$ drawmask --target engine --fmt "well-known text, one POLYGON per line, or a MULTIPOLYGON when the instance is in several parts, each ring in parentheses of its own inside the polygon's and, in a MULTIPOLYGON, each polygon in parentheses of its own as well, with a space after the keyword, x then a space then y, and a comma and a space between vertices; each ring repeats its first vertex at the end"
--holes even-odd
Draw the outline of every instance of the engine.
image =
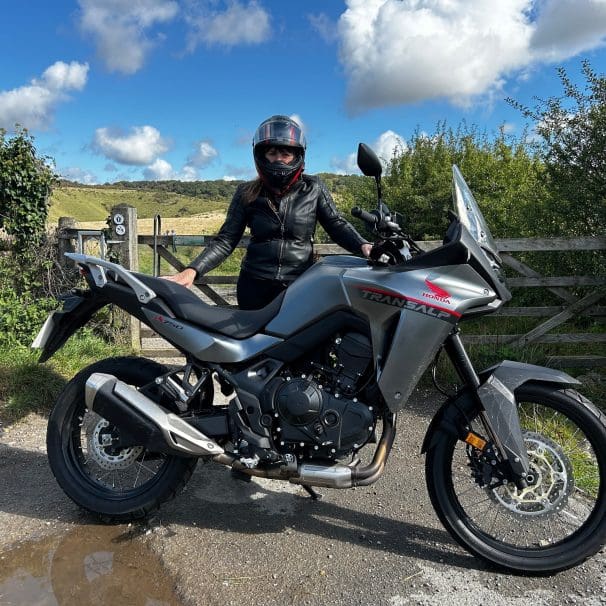
POLYGON ((281 453, 292 453, 299 457, 311 458, 334 459, 347 456, 365 444, 374 435, 375 417, 373 408, 359 401, 358 396, 368 372, 372 372, 372 349, 368 338, 358 333, 349 333, 334 338, 333 345, 321 361, 310 361, 302 371, 288 370, 271 380, 261 398, 261 408, 266 413, 264 417, 273 439, 275 449, 281 453))

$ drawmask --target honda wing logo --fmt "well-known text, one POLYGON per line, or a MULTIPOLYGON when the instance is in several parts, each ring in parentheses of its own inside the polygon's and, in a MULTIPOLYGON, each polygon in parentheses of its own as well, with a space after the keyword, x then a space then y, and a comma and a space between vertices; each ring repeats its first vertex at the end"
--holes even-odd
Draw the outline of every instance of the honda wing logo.
POLYGON ((450 293, 433 283, 426 277, 425 283, 431 292, 423 292, 422 296, 426 298, 436 300, 436 301, 450 305, 451 304, 450 297, 450 293))

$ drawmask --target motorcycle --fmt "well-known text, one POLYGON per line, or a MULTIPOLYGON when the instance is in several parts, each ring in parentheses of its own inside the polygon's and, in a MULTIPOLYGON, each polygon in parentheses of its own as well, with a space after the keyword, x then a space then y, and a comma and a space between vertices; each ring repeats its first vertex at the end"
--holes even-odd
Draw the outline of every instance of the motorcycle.
POLYGON ((464 347, 458 327, 463 321, 495 312, 510 299, 497 248, 474 197, 457 167, 453 166, 453 195, 455 208, 441 246, 423 253, 405 233, 381 198, 381 164, 370 147, 360 143, 357 162, 364 175, 375 178, 379 205, 371 213, 356 207, 351 213, 363 220, 376 236, 370 261, 349 255, 326 257, 312 266, 269 306, 254 312, 207 305, 189 290, 173 282, 136 273, 102 259, 74 253, 67 254, 79 266, 89 288, 74 291, 47 320, 33 345, 42 349, 40 361, 48 360, 99 308, 112 303, 145 323, 182 353, 186 361, 181 367, 168 367, 144 358, 120 357, 99 361, 78 373, 59 395, 48 421, 47 448, 50 466, 59 485, 75 503, 107 520, 125 521, 143 517, 180 492, 200 459, 228 466, 242 480, 255 476, 298 484, 316 498, 315 487, 342 489, 370 485, 383 475, 396 433, 396 414, 405 406, 422 375, 444 350, 458 374, 460 385, 446 400, 430 423, 421 449, 426 455, 426 482, 431 502, 442 524, 462 547, 481 558, 509 570, 542 575, 575 566, 601 549, 606 541, 606 428, 603 414, 576 390, 580 382, 559 370, 506 360, 477 373, 464 347), (230 399, 228 405, 215 402, 215 383, 230 399), (363 464, 360 452, 374 445, 374 454, 363 464))

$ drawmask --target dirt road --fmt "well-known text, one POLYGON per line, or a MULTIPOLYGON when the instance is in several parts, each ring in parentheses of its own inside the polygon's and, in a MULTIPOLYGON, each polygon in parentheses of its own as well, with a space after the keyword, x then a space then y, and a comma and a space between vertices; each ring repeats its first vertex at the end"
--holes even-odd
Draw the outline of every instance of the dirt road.
POLYGON ((84 595, 99 604, 265 605, 307 604, 312 605, 476 605, 509 606, 578 604, 590 606, 606 603, 606 555, 604 551, 575 569, 544 578, 515 576, 492 570, 457 547, 441 527, 429 504, 423 477, 424 460, 418 450, 429 419, 437 404, 434 392, 416 394, 417 409, 400 414, 398 437, 384 477, 374 486, 343 491, 325 490, 323 501, 313 502, 299 487, 255 480, 247 483, 232 479, 226 469, 200 463, 186 491, 143 525, 100 527, 63 495, 50 474, 44 448, 45 418, 33 416, 6 430, 0 440, 0 604, 82 604, 84 595), (19 595, 19 586, 28 586, 28 593, 19 595))

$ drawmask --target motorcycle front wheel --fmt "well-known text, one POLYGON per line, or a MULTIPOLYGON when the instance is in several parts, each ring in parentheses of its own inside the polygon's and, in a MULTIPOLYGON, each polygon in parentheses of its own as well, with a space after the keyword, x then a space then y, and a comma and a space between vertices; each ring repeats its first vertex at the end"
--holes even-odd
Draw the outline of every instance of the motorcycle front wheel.
MULTIPOLYGON (((515 393, 524 438, 534 482, 522 491, 511 483, 491 488, 480 485, 473 449, 453 436, 445 436, 428 453, 426 461, 426 477, 429 494, 434 508, 444 526, 458 543, 471 553, 508 570, 534 574, 549 574, 575 566, 600 550, 606 541, 606 428, 603 414, 578 392, 538 384, 522 386, 515 393)), ((486 437, 486 431, 477 417, 471 421, 471 430, 486 437)))
POLYGON ((69 382, 59 396, 49 417, 47 432, 47 451, 50 467, 59 485, 76 504, 107 521, 127 521, 144 517, 178 493, 190 478, 198 459, 173 456, 149 451, 142 446, 131 446, 127 448, 116 448, 111 445, 111 438, 119 434, 119 430, 98 414, 88 410, 85 404, 85 383, 91 374, 97 372, 111 374, 130 385, 140 387, 153 382, 155 378, 168 372, 168 368, 145 358, 125 357, 102 360, 84 369, 69 382))

